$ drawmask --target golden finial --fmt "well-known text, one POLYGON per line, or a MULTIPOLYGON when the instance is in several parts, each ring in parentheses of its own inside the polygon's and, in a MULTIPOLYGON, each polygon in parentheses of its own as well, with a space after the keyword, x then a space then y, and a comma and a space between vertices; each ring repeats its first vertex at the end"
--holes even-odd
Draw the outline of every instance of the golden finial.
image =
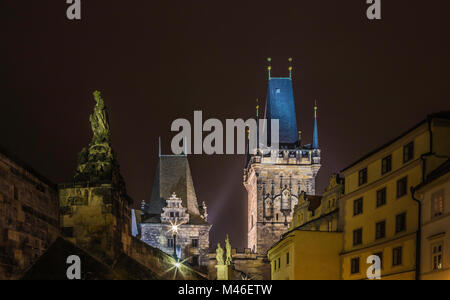
POLYGON ((268 68, 268 74, 270 80, 271 77, 271 68, 272 70, 271 65, 271 61, 272 61, 271 57, 269 57, 267 58, 268 64, 269 64, 267 70, 268 68))

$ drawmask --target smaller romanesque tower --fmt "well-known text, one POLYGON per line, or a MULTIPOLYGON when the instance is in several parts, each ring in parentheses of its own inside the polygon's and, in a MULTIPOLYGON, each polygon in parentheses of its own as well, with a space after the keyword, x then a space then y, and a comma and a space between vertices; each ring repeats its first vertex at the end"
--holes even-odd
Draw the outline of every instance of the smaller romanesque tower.
POLYGON ((178 259, 184 260, 193 267, 206 267, 208 263, 209 241, 209 233, 211 226, 207 221, 207 209, 205 203, 200 206, 198 202, 187 156, 183 155, 162 155, 160 150, 158 166, 156 172, 150 202, 142 204, 142 212, 140 228, 141 240, 153 247, 158 248, 170 255, 174 255, 178 259))

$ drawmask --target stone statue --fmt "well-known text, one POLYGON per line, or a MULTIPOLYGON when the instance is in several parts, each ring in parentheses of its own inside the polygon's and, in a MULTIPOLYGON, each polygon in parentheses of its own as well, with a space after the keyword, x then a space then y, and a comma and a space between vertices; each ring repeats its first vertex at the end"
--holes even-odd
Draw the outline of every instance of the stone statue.
POLYGON ((221 247, 220 243, 219 242, 216 250, 216 255, 217 265, 225 265, 224 262, 224 257, 223 259, 224 252, 222 248, 221 247))
POLYGON ((96 102, 96 106, 95 106, 93 114, 90 115, 90 121, 92 130, 94 135, 93 139, 93 143, 96 144, 104 143, 109 141, 109 137, 110 133, 109 129, 109 125, 104 102, 100 95, 100 91, 94 91, 94 98, 96 102))
POLYGON ((232 259, 231 249, 231 245, 228 234, 227 233, 226 242, 225 240, 226 246, 226 265, 231 265, 232 259))
POLYGON ((125 195, 126 194, 126 190, 122 175, 120 173, 120 168, 115 158, 110 139, 110 130, 107 110, 103 99, 102 99, 99 91, 95 91, 93 94, 96 103, 93 112, 89 118, 93 134, 93 137, 89 147, 83 148, 78 157, 78 162, 76 172, 74 176, 74 182, 93 182, 91 183, 110 181, 114 181, 121 193, 125 195))
POLYGON ((208 217, 207 207, 205 202, 203 202, 202 205, 202 210, 203 208, 202 214, 202 218, 206 221, 207 221, 208 217))

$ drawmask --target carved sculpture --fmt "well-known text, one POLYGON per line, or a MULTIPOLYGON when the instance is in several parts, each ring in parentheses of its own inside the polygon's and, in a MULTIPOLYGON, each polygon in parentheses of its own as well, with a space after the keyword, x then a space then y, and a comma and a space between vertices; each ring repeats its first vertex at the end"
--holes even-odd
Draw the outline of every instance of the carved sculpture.
POLYGON ((225 265, 223 255, 224 255, 224 251, 221 247, 220 243, 219 242, 216 250, 216 255, 217 265, 225 265))
POLYGON ((226 265, 231 265, 232 259, 231 249, 231 245, 228 234, 227 233, 225 244, 226 242, 226 265))

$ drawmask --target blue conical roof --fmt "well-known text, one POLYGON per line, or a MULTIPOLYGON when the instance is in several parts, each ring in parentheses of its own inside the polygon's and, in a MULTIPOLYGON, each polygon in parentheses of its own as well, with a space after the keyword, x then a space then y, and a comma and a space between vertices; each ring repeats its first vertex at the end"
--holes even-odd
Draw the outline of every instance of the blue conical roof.
POLYGON ((280 132, 279 141, 280 145, 285 144, 294 144, 298 142, 298 130, 297 125, 295 105, 293 92, 292 79, 288 77, 286 78, 269 78, 266 102, 266 108, 265 117, 268 122, 268 138, 270 142, 271 132, 270 119, 279 119, 279 126, 280 132))

